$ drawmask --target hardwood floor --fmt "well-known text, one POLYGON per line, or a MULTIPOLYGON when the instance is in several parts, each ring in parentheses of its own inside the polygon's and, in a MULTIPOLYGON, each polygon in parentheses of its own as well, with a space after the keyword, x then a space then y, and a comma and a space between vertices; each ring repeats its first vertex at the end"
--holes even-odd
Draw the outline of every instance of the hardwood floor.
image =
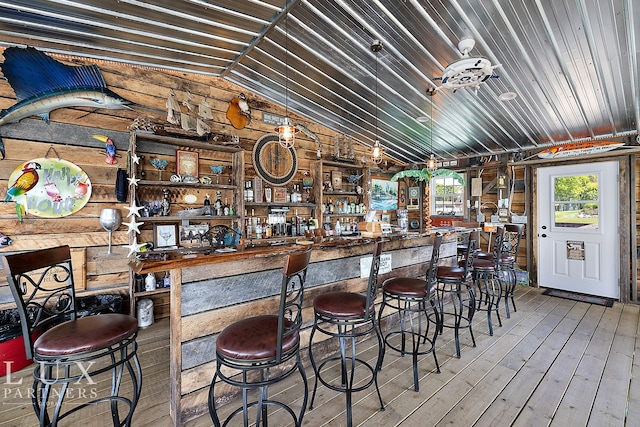
MULTIPOLYGON (((494 323, 494 336, 489 336, 485 313, 480 313, 473 319, 477 346, 472 348, 468 331, 461 332, 462 356, 456 359, 452 331, 447 329, 437 342, 437 353, 442 373, 436 373, 433 358, 429 355, 420 358, 420 392, 413 391, 411 359, 387 352, 378 383, 387 409, 381 413, 373 387, 354 395, 354 425, 371 426, 600 426, 636 426, 640 418, 640 361, 634 356, 640 349, 638 334, 640 306, 616 303, 610 308, 541 295, 542 289, 519 287, 517 291, 517 311, 499 327, 494 323)), ((141 362, 143 366, 143 393, 134 416, 134 426, 171 427, 168 400, 168 324, 166 320, 141 331, 139 337, 141 362)), ((24 379, 22 386, 3 382, 0 427, 35 426, 35 418, 28 397, 19 395, 29 390, 31 366, 11 375, 12 383, 24 379)), ((313 411, 306 411, 303 424, 307 426, 345 426, 344 396, 319 386, 313 411)), ((299 376, 294 376, 270 389, 270 397, 290 403, 296 411, 301 403, 302 387, 299 376)), ((81 418, 62 424, 71 425, 109 426, 110 419, 104 406, 82 412, 81 418)), ((358 345, 358 353, 373 361, 376 355, 375 342, 371 340, 358 345)), ((283 412, 274 410, 270 415, 270 424, 276 426, 291 424, 283 412)), ((187 427, 211 426, 208 414, 187 423, 187 427)), ((314 377, 310 367, 307 374, 312 388, 314 377)), ((233 404, 222 408, 227 413, 233 404)))

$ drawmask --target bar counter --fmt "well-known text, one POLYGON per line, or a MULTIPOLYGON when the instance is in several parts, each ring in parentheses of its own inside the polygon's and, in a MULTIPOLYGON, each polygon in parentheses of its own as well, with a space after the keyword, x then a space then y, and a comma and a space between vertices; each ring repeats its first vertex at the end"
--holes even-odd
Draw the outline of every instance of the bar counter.
MULTIPOLYGON (((286 256, 295 251, 307 250, 308 245, 294 245, 244 249, 236 252, 170 259, 166 261, 134 261, 130 266, 135 273, 144 274, 150 272, 169 271, 171 280, 170 299, 170 360, 171 414, 174 425, 178 426, 208 411, 207 404, 209 385, 215 371, 215 345, 217 334, 229 324, 247 317, 277 312, 282 270, 286 256)), ((360 259, 371 255, 374 239, 349 238, 331 240, 313 244, 305 291, 303 316, 304 324, 301 334, 302 347, 307 347, 313 316, 312 302, 315 296, 328 291, 364 291, 368 278, 361 278, 360 259)), ((384 237, 383 254, 391 254, 391 271, 378 276, 380 283, 387 278, 400 275, 418 277, 424 275, 431 255, 432 237, 428 235, 410 234, 384 237)), ((440 253, 441 264, 455 260, 457 233, 443 229, 444 238, 440 253)), ((221 384, 215 389, 222 394, 216 398, 223 401, 231 399, 237 391, 221 384)), ((321 346, 318 353, 334 351, 335 343, 314 340, 314 346, 321 346)), ((303 350, 303 361, 307 352, 303 350)))

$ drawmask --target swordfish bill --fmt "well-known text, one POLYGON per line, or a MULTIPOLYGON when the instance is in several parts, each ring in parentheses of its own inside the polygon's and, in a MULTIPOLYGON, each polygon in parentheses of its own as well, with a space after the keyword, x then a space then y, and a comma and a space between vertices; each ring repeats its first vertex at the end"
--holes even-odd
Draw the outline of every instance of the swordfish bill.
MULTIPOLYGON (((72 107, 85 107, 105 109, 120 109, 127 108, 132 103, 108 89, 101 73, 97 65, 81 66, 71 66, 61 63, 32 47, 23 48, 11 47, 4 51, 5 62, 0 66, 4 75, 14 91, 18 102, 9 108, 0 110, 0 126, 11 123, 15 123, 29 116, 39 116, 48 124, 50 112, 56 109, 72 107)), ((0 138, 0 153, 4 159, 4 145, 0 138)))

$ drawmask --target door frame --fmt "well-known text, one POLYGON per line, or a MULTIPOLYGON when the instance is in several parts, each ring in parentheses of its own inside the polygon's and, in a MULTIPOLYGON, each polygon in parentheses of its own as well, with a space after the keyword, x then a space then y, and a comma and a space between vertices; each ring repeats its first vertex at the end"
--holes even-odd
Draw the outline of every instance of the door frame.
MULTIPOLYGON (((635 228, 636 221, 631 215, 630 161, 630 156, 635 160, 635 155, 621 156, 603 158, 602 161, 617 161, 619 166, 619 189, 620 193, 619 202, 619 241, 620 245, 619 260, 619 272, 620 302, 626 303, 630 301, 631 278, 630 272, 631 268, 631 227, 635 228)), ((589 161, 559 161, 539 162, 525 167, 531 168, 531 181, 529 186, 531 195, 528 212, 532 212, 529 228, 531 236, 531 245, 529 253, 532 259, 530 265, 529 274, 535 286, 539 286, 537 277, 539 240, 538 234, 539 226, 539 220, 537 216, 538 202, 537 203, 538 168, 553 166, 571 165, 585 163, 592 163, 598 159, 589 159, 589 161)))

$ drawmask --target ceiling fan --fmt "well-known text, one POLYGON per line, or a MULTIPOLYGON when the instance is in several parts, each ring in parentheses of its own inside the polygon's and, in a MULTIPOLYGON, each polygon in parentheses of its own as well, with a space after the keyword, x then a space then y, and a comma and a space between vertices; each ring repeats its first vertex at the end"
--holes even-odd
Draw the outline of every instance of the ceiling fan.
POLYGON ((492 65, 488 59, 478 56, 470 56, 469 53, 475 45, 475 40, 470 38, 461 40, 458 44, 458 48, 463 55, 462 58, 448 65, 444 71, 442 77, 433 79, 442 81, 441 86, 437 88, 438 90, 443 88, 452 89, 454 93, 459 89, 475 88, 476 92, 479 86, 490 78, 498 78, 498 75, 493 74, 493 70, 502 64, 492 65))

